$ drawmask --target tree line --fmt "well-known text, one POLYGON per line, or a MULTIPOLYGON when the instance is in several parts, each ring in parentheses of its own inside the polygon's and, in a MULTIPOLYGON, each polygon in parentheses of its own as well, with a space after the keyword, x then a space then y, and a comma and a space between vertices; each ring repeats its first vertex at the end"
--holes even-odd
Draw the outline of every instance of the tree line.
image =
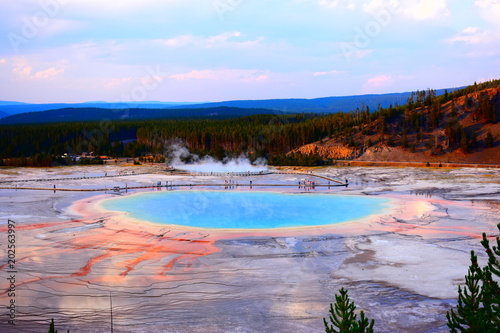
MULTIPOLYGON (((372 110, 363 104, 354 111, 324 114, 311 113, 289 114, 259 114, 230 119, 212 119, 208 117, 192 119, 121 120, 39 124, 0 125, 0 165, 16 165, 43 166, 75 163, 69 158, 62 158, 64 154, 79 155, 85 152, 93 152, 95 156, 130 157, 136 158, 150 156, 154 158, 165 157, 167 146, 172 139, 181 138, 192 152, 202 156, 209 155, 219 159, 245 154, 253 160, 265 156, 274 165, 315 165, 326 163, 321 158, 289 152, 306 144, 327 139, 337 139, 346 145, 358 149, 365 149, 376 143, 383 143, 389 146, 399 146, 414 151, 419 147, 438 153, 448 149, 461 148, 466 151, 478 144, 475 127, 465 128, 459 123, 465 112, 471 112, 476 122, 497 123, 498 103, 484 89, 500 86, 500 79, 472 86, 439 96, 433 90, 419 91, 412 94, 405 105, 398 105, 372 110), (444 138, 427 134, 437 128, 443 128, 444 138), (457 100, 463 96, 467 96, 465 103, 457 106, 457 100)), ((483 145, 493 145, 493 138, 490 132, 483 145)), ((87 163, 99 163, 94 161, 83 160, 87 163)))

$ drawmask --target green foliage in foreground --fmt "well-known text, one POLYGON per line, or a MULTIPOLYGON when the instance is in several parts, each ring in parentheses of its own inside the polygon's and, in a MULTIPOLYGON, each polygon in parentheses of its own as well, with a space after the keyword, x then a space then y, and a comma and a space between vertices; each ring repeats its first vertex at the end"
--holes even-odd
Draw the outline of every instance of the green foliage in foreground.
MULTIPOLYGON (((496 238, 497 245, 491 248, 485 233, 483 233, 483 239, 481 242, 488 256, 488 264, 484 267, 480 267, 477 262, 477 256, 471 250, 471 264, 469 267, 468 273, 465 277, 465 284, 463 287, 459 286, 458 305, 456 309, 447 313, 448 325, 450 332, 476 332, 481 333, 500 332, 500 289, 498 281, 500 277, 500 236, 496 238)), ((500 223, 497 228, 500 230, 500 223)))
POLYGON ((52 317, 51 324, 50 322, 48 333, 57 333, 57 329, 56 331, 55 328, 54 320, 52 317))
POLYGON ((370 320, 366 318, 363 311, 360 312, 360 317, 359 321, 355 312, 356 307, 353 302, 351 302, 348 295, 348 291, 343 288, 339 290, 340 295, 335 295, 336 302, 335 305, 330 304, 330 314, 329 318, 330 324, 324 317, 323 320, 326 333, 373 333, 374 320, 370 320))
MULTIPOLYGON (((57 329, 56 331, 55 329, 55 325, 53 317, 49 326, 49 328, 48 333, 58 333, 57 329)), ((71 332, 68 330, 67 330, 67 333, 71 332)))

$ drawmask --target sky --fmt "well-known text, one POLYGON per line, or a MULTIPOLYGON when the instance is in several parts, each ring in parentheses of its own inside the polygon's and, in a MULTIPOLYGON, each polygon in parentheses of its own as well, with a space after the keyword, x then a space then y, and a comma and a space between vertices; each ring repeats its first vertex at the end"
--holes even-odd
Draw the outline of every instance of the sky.
POLYGON ((149 101, 193 102, 248 99, 307 98, 414 91, 429 88, 453 88, 500 77, 500 0, 175 0, 0 0, 0 100, 39 103, 101 101, 116 102, 149 101))

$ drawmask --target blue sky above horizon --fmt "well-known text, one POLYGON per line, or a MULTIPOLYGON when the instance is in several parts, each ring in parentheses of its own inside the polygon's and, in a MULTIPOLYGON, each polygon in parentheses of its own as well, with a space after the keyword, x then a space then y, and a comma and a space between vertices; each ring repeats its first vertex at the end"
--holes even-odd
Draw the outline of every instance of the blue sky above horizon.
POLYGON ((457 87, 500 77, 500 0, 181 0, 22 0, 16 1, 0 0, 0 99, 36 103, 101 101, 164 101, 191 102, 245 99, 304 98, 413 91, 419 89, 457 87))

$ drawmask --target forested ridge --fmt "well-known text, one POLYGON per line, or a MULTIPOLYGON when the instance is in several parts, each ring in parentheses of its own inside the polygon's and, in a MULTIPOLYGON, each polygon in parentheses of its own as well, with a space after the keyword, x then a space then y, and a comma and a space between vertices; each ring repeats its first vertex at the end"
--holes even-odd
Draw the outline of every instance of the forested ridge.
POLYGON ((206 118, 215 119, 226 119, 266 113, 281 114, 282 112, 259 108, 241 108, 220 106, 222 107, 204 108, 178 109, 141 108, 113 109, 94 107, 65 108, 43 111, 22 113, 13 115, 0 120, 0 124, 34 124, 64 122, 78 122, 99 121, 103 119, 111 120, 115 121, 120 120, 141 120, 174 119, 176 120, 206 118))
MULTIPOLYGON (((188 109, 205 109, 217 107, 231 107, 247 109, 255 109, 262 108, 285 112, 290 111, 295 113, 322 112, 348 112, 363 104, 375 109, 380 104, 383 108, 387 107, 391 104, 405 104, 407 99, 411 94, 408 92, 400 93, 378 94, 347 96, 327 97, 308 99, 299 98, 283 99, 247 100, 237 100, 217 102, 192 103, 146 102, 95 102, 75 103, 67 104, 63 103, 47 104, 33 104, 14 102, 0 101, 0 118, 4 118, 9 116, 18 114, 61 109, 89 109, 91 108, 121 110, 119 109, 169 109, 173 110, 188 109)), ((441 89, 436 91, 438 95, 442 95, 446 89, 441 89)), ((462 88, 452 88, 453 91, 462 88)), ((21 122, 21 118, 16 118, 21 122)))
POLYGON ((76 155, 85 152, 116 157, 129 157, 152 158, 158 161, 163 159, 169 143, 174 139, 182 139, 192 152, 202 156, 209 155, 221 159, 227 156, 238 156, 244 153, 251 158, 266 157, 272 165, 316 165, 331 162, 317 154, 289 153, 294 150, 309 143, 337 140, 347 147, 365 148, 375 144, 384 144, 390 146, 399 146, 411 152, 416 147, 424 147, 435 153, 460 149, 465 152, 477 146, 493 147, 496 141, 495 133, 484 134, 484 139, 478 140, 478 135, 487 127, 497 123, 500 106, 500 80, 493 80, 439 96, 432 90, 418 91, 412 94, 405 105, 379 108, 374 112, 363 105, 349 113, 321 114, 306 113, 294 114, 261 114, 225 119, 214 119, 208 116, 190 119, 117 120, 40 124, 0 125, 0 163, 7 165, 49 165, 71 163, 60 156, 66 153, 76 155))

